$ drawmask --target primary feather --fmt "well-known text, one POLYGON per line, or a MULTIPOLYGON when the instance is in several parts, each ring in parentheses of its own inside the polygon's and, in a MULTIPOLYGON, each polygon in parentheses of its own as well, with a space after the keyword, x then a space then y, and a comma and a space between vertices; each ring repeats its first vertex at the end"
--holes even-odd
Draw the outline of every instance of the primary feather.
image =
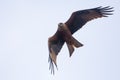
POLYGON ((104 8, 100 7, 94 8, 92 9, 80 10, 72 13, 72 14, 68 21, 65 22, 65 23, 68 27, 70 30, 72 34, 76 32, 78 30, 89 21, 94 19, 104 17, 108 17, 108 15, 112 15, 111 11, 112 12, 113 12, 112 8, 113 10, 113 7, 108 6, 106 7, 102 7, 104 8))

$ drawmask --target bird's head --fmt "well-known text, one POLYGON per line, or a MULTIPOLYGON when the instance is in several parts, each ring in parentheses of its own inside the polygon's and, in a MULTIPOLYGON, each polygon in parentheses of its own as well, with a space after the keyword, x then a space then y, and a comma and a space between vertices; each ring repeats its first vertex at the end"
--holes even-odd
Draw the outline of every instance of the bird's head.
POLYGON ((62 30, 64 26, 64 23, 59 23, 58 26, 58 30, 62 30))

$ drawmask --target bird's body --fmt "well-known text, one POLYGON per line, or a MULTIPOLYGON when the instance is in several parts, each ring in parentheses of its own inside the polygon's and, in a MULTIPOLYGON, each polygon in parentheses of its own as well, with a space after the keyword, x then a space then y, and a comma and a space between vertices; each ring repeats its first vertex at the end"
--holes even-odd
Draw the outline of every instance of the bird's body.
POLYGON ((103 8, 99 7, 91 9, 82 10, 78 11, 72 13, 71 17, 64 23, 60 23, 58 24, 58 28, 56 32, 53 36, 48 39, 49 56, 49 60, 50 64, 49 68, 50 68, 52 73, 54 73, 54 64, 55 64, 57 68, 57 64, 56 62, 57 56, 61 49, 64 44, 65 43, 66 43, 69 51, 69 55, 71 56, 74 51, 74 47, 79 48, 77 47, 82 47, 83 45, 83 44, 76 40, 72 35, 73 34, 89 21, 94 19, 103 17, 107 17, 107 15, 111 15, 110 11, 111 12, 114 10, 110 10, 113 8, 111 8, 108 6, 109 7, 105 7, 103 8))

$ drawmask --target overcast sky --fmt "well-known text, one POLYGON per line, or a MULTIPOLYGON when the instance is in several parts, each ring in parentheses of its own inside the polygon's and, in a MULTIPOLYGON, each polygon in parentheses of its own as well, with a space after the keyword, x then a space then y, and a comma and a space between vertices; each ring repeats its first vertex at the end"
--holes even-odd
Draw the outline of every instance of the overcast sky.
POLYGON ((62 0, 58 0, 60 1, 54 0, 0 0, 0 80, 120 80, 120 24, 120 19, 119 21, 120 15, 120 1, 118 0, 62 0), (107 18, 103 18, 94 20, 89 22, 80 30, 76 32, 73 36, 82 43, 85 45, 81 48, 76 49, 74 53, 70 59, 69 57, 68 50, 66 46, 67 45, 64 45, 59 55, 58 56, 57 62, 58 66, 58 70, 59 71, 55 70, 55 76, 51 75, 50 70, 49 72, 48 56, 49 52, 48 51, 48 47, 47 42, 49 37, 53 35, 56 32, 58 23, 67 21, 70 16, 72 12, 79 10, 92 8, 100 6, 109 6, 107 5, 114 7, 114 15, 110 16, 107 18))

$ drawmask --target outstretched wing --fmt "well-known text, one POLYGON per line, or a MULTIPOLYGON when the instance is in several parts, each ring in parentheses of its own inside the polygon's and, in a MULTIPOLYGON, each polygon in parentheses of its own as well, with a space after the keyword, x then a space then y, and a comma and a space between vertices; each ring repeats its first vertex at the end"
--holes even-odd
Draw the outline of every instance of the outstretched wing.
POLYGON ((62 39, 59 35, 59 33, 58 31, 55 35, 49 38, 48 42, 49 56, 48 62, 50 63, 49 68, 50 69, 52 74, 54 74, 54 65, 55 65, 57 69, 57 63, 56 62, 57 56, 61 49, 64 43, 64 39, 63 41, 62 39))
POLYGON ((101 8, 103 7, 99 7, 91 9, 82 10, 74 12, 72 14, 68 21, 64 23, 68 26, 68 27, 70 30, 72 34, 82 27, 84 24, 91 20, 98 18, 104 17, 108 17, 108 15, 112 15, 111 11, 112 12, 113 12, 112 8, 113 10, 113 7, 108 6, 106 7, 101 8))

